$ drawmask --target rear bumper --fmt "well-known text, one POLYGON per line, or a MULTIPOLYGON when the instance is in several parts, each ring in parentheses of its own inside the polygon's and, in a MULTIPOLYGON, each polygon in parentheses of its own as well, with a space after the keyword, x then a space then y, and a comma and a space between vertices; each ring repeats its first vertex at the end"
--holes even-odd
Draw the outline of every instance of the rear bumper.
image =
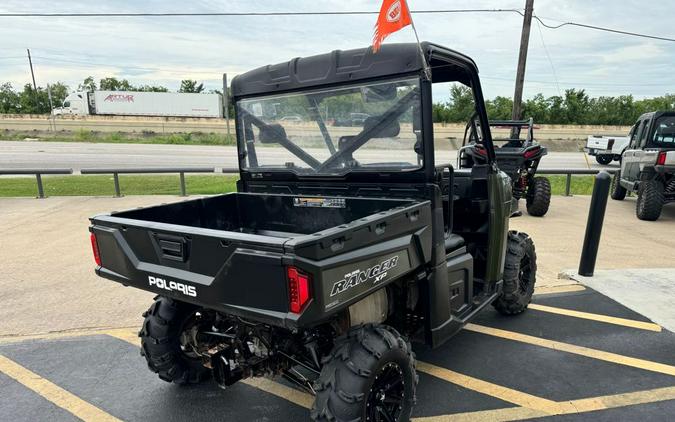
POLYGON ((587 154, 592 156, 601 155, 614 155, 612 151, 608 149, 603 149, 589 148, 587 147, 583 149, 587 154))

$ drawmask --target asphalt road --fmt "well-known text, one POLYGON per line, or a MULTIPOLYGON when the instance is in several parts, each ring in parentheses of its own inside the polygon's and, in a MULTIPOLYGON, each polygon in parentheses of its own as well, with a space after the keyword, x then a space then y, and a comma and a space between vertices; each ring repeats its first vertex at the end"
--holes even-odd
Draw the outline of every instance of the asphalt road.
MULTIPOLYGON (((672 353, 675 335, 589 288, 570 292, 535 296, 530 310, 516 317, 501 317, 490 307, 450 341, 433 351, 416 345, 419 381, 412 422, 428 422, 492 420, 593 421, 637 420, 670 421, 675 411, 675 357, 672 353)), ((137 328, 47 334, 29 339, 0 337, 0 421, 72 421, 80 419, 111 422, 209 420, 238 421, 306 421, 314 397, 280 380, 248 379, 222 390, 209 381, 196 386, 182 387, 165 383, 148 370, 138 351, 137 328)))
MULTIPOLYGON (((189 166, 204 166, 215 167, 219 170, 224 167, 228 168, 237 167, 236 147, 189 145, 123 144, 106 144, 55 142, 1 141, 0 146, 0 168, 10 169, 31 168, 73 168, 76 172, 83 168, 111 168, 189 166)), ((587 157, 581 152, 552 152, 542 160, 541 168, 607 168, 596 163, 594 157, 587 157)), ((397 151, 371 150, 371 154, 390 154, 393 161, 401 161, 396 159, 397 151)), ((280 151, 277 159, 280 164, 286 161, 287 153, 280 151)), ((619 165, 613 162, 609 167, 615 168, 619 165)), ((454 163, 455 157, 454 151, 451 156, 454 163)))

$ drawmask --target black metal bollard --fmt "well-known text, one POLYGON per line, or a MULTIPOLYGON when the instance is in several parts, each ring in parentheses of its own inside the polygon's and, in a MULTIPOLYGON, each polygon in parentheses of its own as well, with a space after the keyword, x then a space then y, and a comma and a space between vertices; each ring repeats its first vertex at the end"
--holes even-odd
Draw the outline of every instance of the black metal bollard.
POLYGON ((583 246, 581 256, 578 273, 583 276, 593 276, 601 234, 611 181, 611 177, 607 171, 601 171, 596 176, 591 201, 583 246))

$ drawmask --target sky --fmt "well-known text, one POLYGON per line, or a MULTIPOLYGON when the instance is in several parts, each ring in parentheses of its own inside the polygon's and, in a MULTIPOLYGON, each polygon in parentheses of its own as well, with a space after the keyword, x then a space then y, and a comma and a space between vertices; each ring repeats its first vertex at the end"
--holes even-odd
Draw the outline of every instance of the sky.
MULTIPOLYGON (((86 76, 124 78, 137 85, 158 84, 176 91, 182 79, 196 79, 212 90, 222 87, 222 72, 232 76, 260 66, 339 49, 362 47, 371 43, 376 15, 359 16, 209 17, 48 17, 34 18, 0 17, 0 83, 9 82, 16 88, 31 81, 25 49, 30 48, 38 86, 60 81, 74 89, 86 76)), ((569 26, 554 30, 543 27, 533 21, 523 96, 528 99, 538 93, 548 96, 559 95, 569 88, 583 88, 592 96, 631 94, 638 99, 675 92, 675 43, 602 32, 569 26)), ((515 13, 456 13, 452 14, 412 14, 420 39, 434 42, 467 54, 478 63, 485 97, 512 96, 513 92, 522 23, 522 17, 515 13)), ((0 12, 53 12, 230 12, 380 10, 380 0, 296 1, 244 0, 228 1, 208 0, 180 1, 174 0, 62 1, 2 0, 0 12)), ((629 0, 534 0, 534 12, 548 24, 571 21, 674 38, 672 18, 675 13, 675 1, 653 2, 629 0)), ((524 8, 525 0, 408 0, 411 9, 524 8)), ((406 28, 387 38, 385 42, 414 42, 412 29, 406 28)))

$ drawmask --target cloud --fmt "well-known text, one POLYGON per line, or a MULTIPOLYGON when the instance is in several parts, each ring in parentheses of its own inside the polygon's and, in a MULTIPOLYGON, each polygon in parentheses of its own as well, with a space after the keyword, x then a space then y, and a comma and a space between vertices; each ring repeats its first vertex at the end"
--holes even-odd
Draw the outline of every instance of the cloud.
MULTIPOLYGON (((19 87, 30 80, 26 63, 19 60, 1 60, 5 57, 24 56, 26 46, 32 49, 39 84, 60 80, 74 87, 90 74, 98 79, 107 76, 124 77, 136 84, 163 84, 175 90, 181 79, 190 78, 206 82, 207 89, 220 89, 222 72, 234 75, 265 64, 281 62, 294 57, 368 45, 371 40, 375 15, 359 16, 202 17, 180 18, 4 18, 0 27, 0 81, 9 81, 19 87)), ((635 38, 570 27, 552 30, 533 24, 526 73, 525 97, 541 92, 545 95, 558 95, 558 88, 586 88, 591 95, 614 95, 632 93, 639 96, 664 94, 675 84, 672 69, 675 63, 672 45, 655 41, 643 42, 635 38), (649 85, 642 79, 649 74, 649 85), (647 71, 644 62, 650 62, 647 71)), ((514 13, 415 14, 414 18, 420 37, 463 52, 474 58, 481 72, 486 97, 512 96, 522 21, 522 17, 514 13)), ((206 0, 187 2, 172 0, 118 1, 98 4, 79 0, 64 0, 46 5, 38 0, 4 0, 0 6, 3 11, 79 12, 212 11, 379 10, 379 0, 346 0, 338 2, 324 0, 283 2, 268 0, 206 0)), ((647 28, 650 33, 668 35, 672 30, 668 19, 659 19, 675 12, 675 5, 631 0, 622 1, 536 0, 535 13, 549 22, 571 20, 624 29, 647 28)), ((414 0, 411 9, 466 8, 523 8, 523 0, 494 0, 452 1, 414 0)), ((409 28, 389 37, 386 42, 413 42, 415 37, 409 28)))

